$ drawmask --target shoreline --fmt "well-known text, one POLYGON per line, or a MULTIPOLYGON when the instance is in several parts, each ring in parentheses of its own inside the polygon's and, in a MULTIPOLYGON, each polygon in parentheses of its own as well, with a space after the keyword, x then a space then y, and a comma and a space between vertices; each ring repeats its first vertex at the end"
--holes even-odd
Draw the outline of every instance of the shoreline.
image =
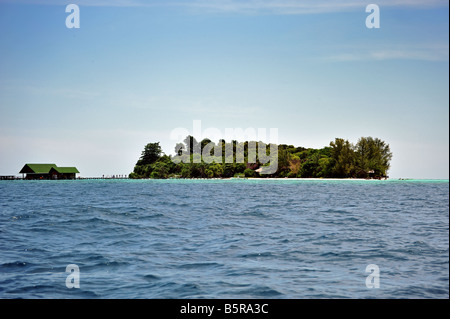
POLYGON ((242 180, 251 181, 326 181, 340 181, 359 182, 364 181, 371 182, 375 181, 382 182, 420 181, 428 181, 449 182, 449 179, 434 179, 418 178, 420 179, 412 178, 386 178, 381 179, 349 178, 290 178, 268 177, 264 178, 260 177, 233 177, 219 178, 221 177, 213 178, 170 178, 162 179, 143 178, 137 179, 121 177, 78 177, 74 179, 46 180, 48 179, 38 180, 29 180, 18 177, 16 178, 0 179, 0 181, 72 181, 86 181, 93 180, 102 181, 100 180, 109 181, 244 181, 242 180))

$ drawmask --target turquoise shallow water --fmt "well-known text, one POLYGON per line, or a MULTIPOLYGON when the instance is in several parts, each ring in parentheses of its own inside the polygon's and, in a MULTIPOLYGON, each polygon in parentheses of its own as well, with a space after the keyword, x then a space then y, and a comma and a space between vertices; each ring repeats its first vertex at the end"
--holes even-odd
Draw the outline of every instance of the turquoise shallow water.
POLYGON ((0 298, 449 298, 449 180, 366 181, 346 180, 140 180, 0 181, 0 298), (80 288, 66 288, 66 267, 69 263, 79 266, 80 288), (373 263, 379 267, 379 288, 368 288, 366 266, 373 263))

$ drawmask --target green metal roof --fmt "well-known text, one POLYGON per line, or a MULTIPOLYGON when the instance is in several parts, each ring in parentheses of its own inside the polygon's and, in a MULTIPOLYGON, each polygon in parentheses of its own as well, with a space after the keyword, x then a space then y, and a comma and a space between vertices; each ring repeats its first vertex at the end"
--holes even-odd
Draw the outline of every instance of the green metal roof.
POLYGON ((79 172, 76 167, 54 167, 53 169, 57 171, 59 173, 79 173, 79 172))
POLYGON ((36 174, 48 174, 53 168, 56 172, 61 173, 79 173, 79 172, 76 167, 57 167, 57 165, 53 164, 25 164, 25 165, 21 170, 19 173, 36 174))
POLYGON ((55 168, 57 166, 54 164, 25 164, 25 165, 19 173, 27 173, 44 174, 49 173, 49 172, 51 168, 55 168))

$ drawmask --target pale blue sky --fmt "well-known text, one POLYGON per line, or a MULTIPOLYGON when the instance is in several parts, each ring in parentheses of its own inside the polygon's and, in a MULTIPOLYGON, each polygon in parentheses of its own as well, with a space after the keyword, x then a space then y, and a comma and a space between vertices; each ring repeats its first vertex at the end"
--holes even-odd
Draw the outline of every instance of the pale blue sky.
POLYGON ((326 146, 337 136, 355 143, 360 136, 378 137, 389 143, 394 154, 390 177, 449 178, 449 92, 448 1, 397 0, 376 2, 380 7, 381 29, 367 29, 365 23, 367 1, 248 1, 133 1, 129 0, 113 1, 0 0, 0 175, 16 174, 25 163, 51 162, 61 166, 77 166, 83 177, 130 173, 146 143, 160 141, 165 152, 172 155, 175 143, 170 137, 171 130, 181 127, 192 130, 193 120, 201 120, 203 128, 214 127, 224 132, 225 128, 278 128, 279 143, 318 148, 326 146), (67 29, 65 6, 71 2, 80 6, 81 29, 67 29))

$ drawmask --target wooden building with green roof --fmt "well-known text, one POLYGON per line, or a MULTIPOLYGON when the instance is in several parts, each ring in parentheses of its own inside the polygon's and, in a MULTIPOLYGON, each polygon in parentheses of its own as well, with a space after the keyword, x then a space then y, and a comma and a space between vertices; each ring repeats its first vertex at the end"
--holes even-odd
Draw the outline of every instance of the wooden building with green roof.
POLYGON ((66 180, 69 179, 76 179, 76 174, 79 172, 76 167, 59 167, 54 164, 25 164, 19 173, 22 174, 26 174, 23 179, 34 180, 40 180, 44 179, 46 180, 55 179, 53 180, 60 179, 66 180))

